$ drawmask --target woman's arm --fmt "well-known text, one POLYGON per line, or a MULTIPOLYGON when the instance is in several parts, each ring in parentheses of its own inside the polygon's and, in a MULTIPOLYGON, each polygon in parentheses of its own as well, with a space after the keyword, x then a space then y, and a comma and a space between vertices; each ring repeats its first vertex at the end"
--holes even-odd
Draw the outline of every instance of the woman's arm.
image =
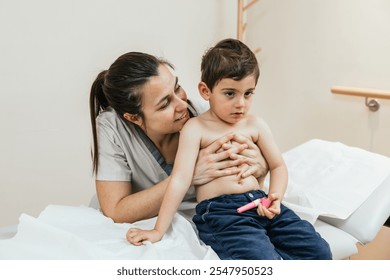
POLYGON ((107 216, 113 219, 114 222, 121 223, 125 222, 130 223, 156 216, 159 210, 169 178, 167 178, 159 183, 143 191, 132 193, 131 183, 127 182, 109 181, 96 181, 96 190, 102 212, 107 216))
MULTIPOLYGON (((96 181, 96 190, 102 212, 107 216, 111 218, 116 222, 120 223, 124 222, 131 223, 156 216, 159 210, 169 179, 169 177, 153 186, 145 190, 134 193, 132 191, 132 186, 130 182, 114 181, 96 181)), ((222 137, 204 149, 200 151, 195 169, 193 183, 200 184, 207 182, 219 177, 238 173, 239 169, 235 166, 242 164, 243 159, 224 161, 235 152, 240 152, 240 148, 231 151, 215 154, 216 150, 220 149, 223 144, 229 141, 233 135, 222 137)))
MULTIPOLYGON (((153 186, 145 190, 135 193, 132 192, 132 187, 130 182, 113 181, 96 181, 96 190, 102 212, 116 222, 120 223, 124 222, 131 223, 156 216, 159 210, 169 179, 169 177, 153 186)), ((234 134, 228 134, 218 139, 207 147, 199 151, 192 182, 193 186, 207 183, 218 177, 240 173, 238 166, 250 160, 253 162, 262 162, 266 164, 258 148, 244 137, 240 138, 234 134), (231 147, 225 147, 226 150, 216 153, 222 146, 231 141, 234 137, 238 137, 237 141, 243 145, 231 147), (243 155, 237 156, 239 153, 243 153, 243 155), (231 160, 226 160, 230 158, 234 158, 231 160)), ((251 164, 257 167, 250 172, 264 169, 261 165, 251 164)))
MULTIPOLYGON (((131 223, 156 216, 159 210, 169 179, 169 177, 150 188, 134 193, 132 191, 132 186, 130 182, 116 181, 96 181, 96 190, 102 212, 107 216, 111 218, 116 222, 124 222, 131 223)), ((232 134, 220 138, 199 152, 195 170, 194 172, 192 185, 203 184, 221 176, 236 174, 240 171, 237 167, 246 160, 242 158, 234 160, 225 160, 233 155, 242 151, 247 146, 236 147, 233 149, 216 154, 215 152, 222 147, 222 145, 231 140, 234 135, 232 134)))

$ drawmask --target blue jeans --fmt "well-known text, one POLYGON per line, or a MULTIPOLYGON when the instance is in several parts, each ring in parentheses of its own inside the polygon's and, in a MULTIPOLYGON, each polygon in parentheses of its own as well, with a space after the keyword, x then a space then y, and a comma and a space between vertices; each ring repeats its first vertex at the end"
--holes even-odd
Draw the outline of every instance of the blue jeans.
POLYGON ((327 242, 317 233, 312 225, 308 222, 300 218, 290 209, 281 204, 281 213, 272 219, 258 215, 255 208, 242 213, 237 213, 237 208, 258 198, 267 196, 262 190, 256 190, 241 194, 222 195, 199 203, 196 208, 196 213, 193 220, 199 232, 200 239, 206 244, 211 246, 221 259, 248 259, 253 260, 262 259, 266 260, 285 259, 293 259, 297 260, 312 259, 332 259, 331 251, 327 242))

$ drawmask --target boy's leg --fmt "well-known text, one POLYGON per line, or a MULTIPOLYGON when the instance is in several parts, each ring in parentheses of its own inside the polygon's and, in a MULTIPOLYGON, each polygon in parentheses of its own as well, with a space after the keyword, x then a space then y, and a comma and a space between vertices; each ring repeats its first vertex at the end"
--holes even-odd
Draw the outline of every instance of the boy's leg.
POLYGON ((221 259, 280 259, 282 258, 275 249, 268 236, 265 228, 269 220, 265 218, 259 220, 256 211, 248 211, 244 213, 237 213, 236 209, 246 203, 248 203, 248 200, 240 201, 235 194, 234 196, 227 196, 222 199, 208 201, 200 203, 197 207, 196 215, 194 216, 193 220, 197 227, 200 237, 206 244, 211 246, 221 259))
POLYGON ((300 219, 292 210, 282 205, 281 208, 281 214, 273 218, 270 225, 268 227, 268 235, 272 242, 283 259, 295 259, 299 260, 308 259, 321 259, 323 260, 332 259, 332 256, 329 245, 315 230, 313 226, 308 221, 300 219))

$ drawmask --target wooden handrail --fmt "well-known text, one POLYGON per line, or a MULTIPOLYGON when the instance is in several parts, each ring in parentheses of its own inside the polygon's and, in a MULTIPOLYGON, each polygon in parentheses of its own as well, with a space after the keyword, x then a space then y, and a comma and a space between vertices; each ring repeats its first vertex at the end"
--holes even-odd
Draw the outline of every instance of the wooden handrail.
POLYGON ((390 91, 388 90, 380 90, 376 89, 360 88, 351 87, 339 86, 334 86, 331 88, 331 92, 335 94, 339 94, 346 95, 364 97, 369 98, 390 99, 390 91))

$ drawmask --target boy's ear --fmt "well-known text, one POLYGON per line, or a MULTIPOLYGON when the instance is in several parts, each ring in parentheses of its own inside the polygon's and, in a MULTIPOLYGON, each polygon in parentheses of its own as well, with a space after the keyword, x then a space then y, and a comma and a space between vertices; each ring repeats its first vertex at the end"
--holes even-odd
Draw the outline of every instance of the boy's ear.
POLYGON ((143 123, 142 120, 142 119, 139 115, 126 113, 123 116, 125 119, 141 127, 143 123))
POLYGON ((200 82, 198 85, 198 90, 200 94, 203 98, 204 99, 207 101, 209 100, 211 92, 207 85, 203 82, 200 82))

